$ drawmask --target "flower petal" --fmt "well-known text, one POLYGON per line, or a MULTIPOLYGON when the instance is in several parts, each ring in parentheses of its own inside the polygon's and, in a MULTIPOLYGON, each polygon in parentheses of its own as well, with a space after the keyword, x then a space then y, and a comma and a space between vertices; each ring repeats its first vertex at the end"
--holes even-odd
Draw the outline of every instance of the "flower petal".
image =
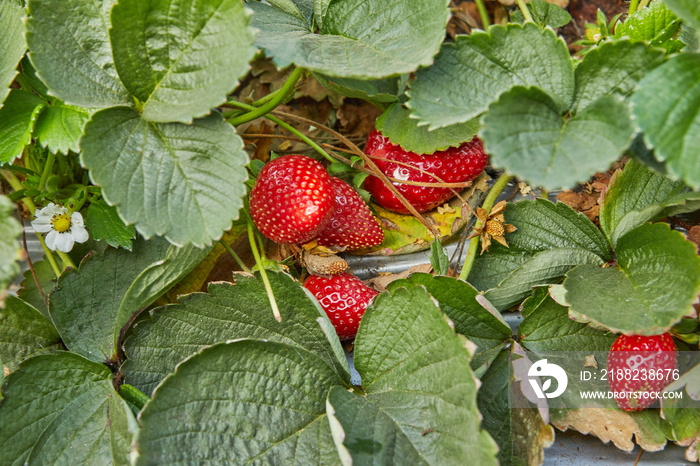
POLYGON ((71 234, 75 242, 79 243, 83 243, 88 240, 89 236, 87 230, 81 225, 74 224, 71 228, 71 234))
POLYGON ((74 227, 75 225, 79 226, 84 226, 84 223, 82 215, 78 212, 74 212, 71 216, 71 223, 74 227))
POLYGON ((63 214, 67 213, 67 209, 65 207, 52 203, 50 203, 42 209, 38 210, 35 215, 38 216, 42 215, 46 216, 50 218, 57 214, 63 214))
POLYGON ((45 217, 40 217, 42 218, 38 218, 31 222, 33 229, 38 233, 46 233, 52 230, 53 227, 49 219, 45 217))
POLYGON ((72 235, 67 232, 59 233, 56 242, 56 246, 58 250, 67 253, 71 251, 74 245, 74 239, 72 235))
POLYGON ((51 230, 47 235, 45 239, 45 242, 47 246, 50 250, 55 251, 56 249, 56 243, 58 239, 59 234, 56 230, 51 230))

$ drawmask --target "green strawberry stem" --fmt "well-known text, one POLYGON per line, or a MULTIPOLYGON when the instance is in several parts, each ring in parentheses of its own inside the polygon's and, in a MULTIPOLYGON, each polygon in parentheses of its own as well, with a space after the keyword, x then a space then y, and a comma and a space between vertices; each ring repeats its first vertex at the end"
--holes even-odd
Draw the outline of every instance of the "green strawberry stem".
MULTIPOLYGON (((512 177, 512 176, 503 173, 492 187, 482 205, 482 208, 488 212, 490 212, 494 205, 496 200, 500 194, 512 177)), ((479 236, 471 239, 468 250, 459 278, 466 281, 472 268, 477 252, 480 240, 479 236)), ((474 226, 474 229, 482 226, 481 221, 477 219, 474 226)))
POLYGON ((629 8, 628 15, 631 15, 636 12, 639 5, 640 0, 631 0, 629 8))
MULTIPOLYGON (((325 158, 331 162, 334 163, 338 161, 326 151, 311 139, 284 121, 272 115, 262 115, 266 118, 287 130, 298 137, 308 145, 314 149, 325 158)), ((253 106, 235 101, 230 101, 226 104, 248 110, 254 110, 253 106)), ((229 120, 230 123, 233 120, 229 120)))
MULTIPOLYGON (((61 272, 51 250, 46 245, 43 237, 41 234, 37 234, 37 236, 47 259, 53 270, 56 278, 60 278, 61 272)), ((22 184, 12 172, 5 170, 0 170, 0 172, 15 192, 23 190, 22 184)), ((31 198, 26 197, 21 199, 33 217, 36 210, 36 206, 31 198)))
POLYGON ((61 251, 56 251, 61 260, 63 265, 63 270, 67 269, 69 267, 76 269, 78 268, 69 255, 61 251))
POLYGON ((483 0, 475 0, 481 18, 483 29, 488 32, 490 25, 490 19, 483 0))
POLYGON ((304 68, 299 67, 294 69, 285 83, 275 96, 261 106, 253 109, 247 113, 237 117, 232 118, 229 122, 234 126, 238 126, 242 124, 256 119, 257 118, 264 116, 281 104, 284 100, 294 88, 296 84, 306 71, 304 68))
POLYGON ((249 241, 252 252, 259 269, 270 303, 275 319, 279 322, 281 322, 281 316, 263 263, 257 247, 252 220, 248 218, 247 226, 249 241))
POLYGON ((227 242, 223 239, 219 241, 226 250, 233 258, 239 266, 244 272, 251 273, 251 270, 247 267, 236 253, 227 242))
POLYGON ((519 7, 526 21, 533 22, 535 22, 534 21, 526 4, 524 0, 516 0, 519 7))
POLYGON ((130 403, 136 407, 139 411, 143 409, 144 405, 151 399, 142 392, 131 385, 127 384, 124 384, 119 387, 119 393, 124 400, 130 403))
MULTIPOLYGON (((282 89, 281 88, 274 91, 255 101, 251 105, 250 103, 251 107, 259 107, 265 103, 269 101, 279 94, 282 89)), ((231 119, 239 116, 246 113, 246 110, 240 108, 226 112, 223 112, 223 115, 227 118, 231 119)))
POLYGON ((46 164, 43 171, 38 188, 38 190, 43 192, 46 186, 46 183, 53 167, 55 160, 56 154, 50 151, 49 152, 46 164))

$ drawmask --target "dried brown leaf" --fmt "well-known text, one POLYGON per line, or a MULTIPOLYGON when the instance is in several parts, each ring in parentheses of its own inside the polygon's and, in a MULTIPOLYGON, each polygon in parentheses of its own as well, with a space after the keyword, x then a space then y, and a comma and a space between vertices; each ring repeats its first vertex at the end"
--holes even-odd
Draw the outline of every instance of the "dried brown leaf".
POLYGON ((364 137, 372 131, 375 127, 375 120, 382 114, 382 110, 376 107, 368 102, 348 99, 337 112, 337 116, 341 132, 347 137, 352 136, 360 136, 364 137))
POLYGON ((666 440, 655 439, 645 433, 630 414, 620 410, 600 408, 584 408, 576 410, 568 410, 563 417, 552 420, 554 426, 563 431, 572 429, 584 434, 590 434, 595 436, 605 443, 612 441, 617 448, 628 452, 634 450, 635 440, 645 451, 660 451, 666 446, 666 440))
POLYGON ((366 281, 369 286, 380 292, 386 291, 388 285, 393 281, 405 278, 414 273, 430 273, 433 267, 429 264, 422 264, 416 265, 403 272, 396 274, 382 274, 379 276, 366 281))

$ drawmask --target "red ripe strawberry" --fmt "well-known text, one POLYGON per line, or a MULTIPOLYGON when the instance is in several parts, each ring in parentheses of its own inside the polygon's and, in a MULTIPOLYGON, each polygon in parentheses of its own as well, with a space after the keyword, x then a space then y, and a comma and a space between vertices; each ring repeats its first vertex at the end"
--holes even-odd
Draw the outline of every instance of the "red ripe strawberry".
MULTIPOLYGON (((407 151, 392 142, 375 129, 370 133, 364 150, 373 160, 381 171, 388 177, 408 181, 430 182, 434 183, 439 181, 428 174, 391 161, 400 162, 436 175, 444 182, 455 183, 468 181, 474 179, 482 172, 488 161, 488 156, 484 153, 482 141, 476 137, 456 148, 451 148, 431 154, 421 155, 407 151)), ((425 212, 442 204, 454 196, 450 188, 422 187, 393 182, 395 186, 418 212, 425 212)), ((364 186, 372 195, 378 204, 389 210, 400 213, 410 213, 406 209, 378 177, 370 176, 365 181, 364 186)))
POLYGON ((304 285, 317 299, 333 324, 341 341, 354 338, 357 332, 360 321, 369 303, 378 293, 367 286, 355 276, 348 274, 333 275, 329 278, 313 275, 306 280, 304 285))
POLYGON ((332 183, 335 194, 335 210, 332 218, 328 225, 318 238, 318 244, 330 248, 336 248, 340 250, 351 250, 369 247, 379 244, 383 241, 384 235, 382 229, 368 207, 360 196, 349 184, 338 178, 332 177, 332 183))
POLYGON ((322 165, 311 158, 299 155, 290 155, 280 157, 266 164, 260 172, 250 196, 250 213, 257 228, 267 237, 278 243, 289 244, 305 243, 316 237, 326 226, 333 216, 335 198, 331 179, 322 165))
POLYGON ((668 334, 652 336, 620 336, 613 345, 609 354, 607 365, 609 385, 616 397, 619 407, 626 411, 638 411, 651 405, 658 399, 650 394, 661 392, 674 378, 674 372, 677 368, 677 357, 676 350, 672 337, 668 334), (630 392, 636 394, 637 398, 629 397, 630 392))

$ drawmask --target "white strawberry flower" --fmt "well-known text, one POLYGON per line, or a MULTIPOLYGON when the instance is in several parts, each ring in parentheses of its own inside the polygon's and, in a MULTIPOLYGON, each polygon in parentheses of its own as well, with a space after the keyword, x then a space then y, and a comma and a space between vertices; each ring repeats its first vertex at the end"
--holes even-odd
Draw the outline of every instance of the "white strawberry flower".
POLYGON ((79 212, 75 212, 69 215, 67 208, 50 202, 47 206, 42 209, 37 210, 35 214, 36 218, 30 223, 37 233, 46 233, 45 242, 48 248, 53 251, 58 250, 62 252, 67 253, 72 250, 74 243, 84 243, 89 237, 87 230, 85 228, 83 218, 79 212))

